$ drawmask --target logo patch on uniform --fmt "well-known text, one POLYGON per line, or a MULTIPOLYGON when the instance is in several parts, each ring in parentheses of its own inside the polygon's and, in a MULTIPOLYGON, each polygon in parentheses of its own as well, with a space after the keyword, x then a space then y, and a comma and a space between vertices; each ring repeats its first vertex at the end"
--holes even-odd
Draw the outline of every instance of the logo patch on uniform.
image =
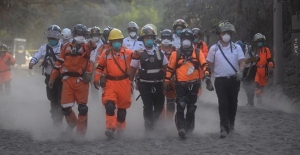
POLYGON ((150 62, 154 62, 155 61, 154 57, 150 57, 150 62))

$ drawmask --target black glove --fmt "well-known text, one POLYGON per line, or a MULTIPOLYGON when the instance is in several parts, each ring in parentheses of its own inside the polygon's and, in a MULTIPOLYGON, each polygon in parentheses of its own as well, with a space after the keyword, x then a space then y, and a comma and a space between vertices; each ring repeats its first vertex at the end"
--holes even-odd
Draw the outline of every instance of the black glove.
POLYGON ((204 77, 206 81, 206 89, 210 91, 214 91, 214 88, 211 82, 211 80, 209 76, 206 76, 204 77))
POLYGON ((170 82, 163 82, 163 90, 167 92, 168 91, 170 91, 171 87, 170 86, 170 82))

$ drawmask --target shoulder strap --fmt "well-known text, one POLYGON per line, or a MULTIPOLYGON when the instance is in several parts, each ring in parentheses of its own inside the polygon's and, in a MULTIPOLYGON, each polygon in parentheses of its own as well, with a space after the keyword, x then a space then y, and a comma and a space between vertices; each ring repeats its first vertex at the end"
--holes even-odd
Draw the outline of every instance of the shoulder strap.
POLYGON ((176 51, 176 66, 181 57, 181 49, 179 47, 176 51))
POLYGON ((225 55, 223 51, 219 45, 218 46, 222 54, 226 60, 235 72, 237 72, 237 68, 236 70, 234 67, 225 55))
POLYGON ((123 70, 116 60, 112 52, 112 50, 110 50, 112 57, 115 63, 121 72, 126 76, 128 75, 127 72, 127 66, 125 56, 125 48, 124 50, 124 54, 123 55, 125 63, 125 71, 123 70))

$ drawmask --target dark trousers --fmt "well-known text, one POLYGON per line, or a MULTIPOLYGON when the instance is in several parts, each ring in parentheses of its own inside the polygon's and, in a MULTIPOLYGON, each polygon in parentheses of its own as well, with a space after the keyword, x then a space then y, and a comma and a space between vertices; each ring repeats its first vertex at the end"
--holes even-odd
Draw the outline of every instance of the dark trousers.
POLYGON ((197 101, 197 95, 201 84, 199 83, 190 84, 186 83, 182 83, 178 82, 175 87, 176 93, 176 107, 177 111, 175 115, 175 122, 177 129, 178 130, 183 129, 191 132, 194 129, 195 113, 197 107, 195 104, 197 101), (185 115, 184 111, 186 106, 187 110, 185 115))
POLYGON ((51 107, 50 111, 51 115, 52 118, 54 123, 58 123, 62 122, 63 117, 61 105, 61 99, 62 87, 62 83, 61 78, 57 78, 54 83, 52 90, 48 85, 48 83, 50 79, 50 75, 46 74, 45 75, 45 79, 46 89, 47 97, 50 102, 51 107))
POLYGON ((235 77, 229 77, 231 78, 223 77, 216 77, 215 80, 215 87, 218 99, 219 108, 220 122, 221 129, 224 128, 229 132, 230 125, 234 125, 237 108, 238 98, 238 93, 240 89, 240 81, 237 81, 235 77))
POLYGON ((255 87, 255 79, 256 71, 257 67, 255 65, 250 68, 246 68, 245 69, 243 73, 244 75, 243 78, 244 76, 243 83, 243 87, 245 90, 247 96, 247 100, 248 104, 249 104, 253 105, 254 103, 254 97, 255 93, 254 95, 255 87), (247 77, 248 70, 249 72, 248 76, 247 77), (250 72, 249 70, 250 69, 250 72))
POLYGON ((146 83, 140 82, 139 81, 138 86, 143 103, 144 107, 143 108, 143 113, 145 122, 145 126, 146 130, 152 130, 155 124, 159 118, 161 114, 164 105, 165 97, 162 87, 162 83, 146 83))

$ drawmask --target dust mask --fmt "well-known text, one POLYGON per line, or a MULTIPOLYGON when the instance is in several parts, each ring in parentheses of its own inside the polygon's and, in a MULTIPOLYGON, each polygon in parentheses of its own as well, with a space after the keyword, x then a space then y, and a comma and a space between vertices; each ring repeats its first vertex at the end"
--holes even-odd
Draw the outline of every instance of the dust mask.
POLYGON ((183 48, 187 49, 188 48, 191 46, 191 41, 187 39, 186 39, 182 41, 182 44, 183 48))
POLYGON ((81 36, 77 36, 73 38, 78 42, 76 43, 85 43, 86 41, 85 37, 81 36))
POLYGON ((128 34, 132 37, 135 37, 136 36, 136 32, 131 32, 128 34))
POLYGON ((223 40, 226 44, 227 43, 231 40, 231 36, 230 35, 226 33, 226 35, 225 33, 222 37, 222 42, 223 40))

